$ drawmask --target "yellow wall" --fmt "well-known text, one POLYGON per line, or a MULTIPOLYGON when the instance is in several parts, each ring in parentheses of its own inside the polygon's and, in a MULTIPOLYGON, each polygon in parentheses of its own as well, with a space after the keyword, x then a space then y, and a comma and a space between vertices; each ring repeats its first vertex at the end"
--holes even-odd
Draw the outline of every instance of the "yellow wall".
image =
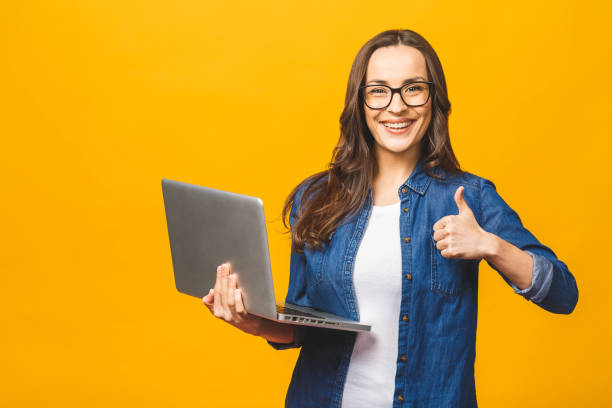
POLYGON ((174 286, 160 183, 163 177, 259 196, 265 200, 278 299, 283 299, 288 283, 289 244, 279 222, 282 201, 297 182, 325 166, 335 143, 350 65, 359 47, 374 34, 389 28, 410 28, 426 36, 438 53, 445 69, 452 105, 451 140, 464 169, 495 181, 501 196, 519 213, 525 225, 566 263, 577 279, 581 300, 570 316, 550 314, 515 294, 484 261, 481 265, 476 375, 478 400, 482 407, 599 407, 612 398, 608 377, 612 360, 610 237, 611 159, 610 7, 590 1, 514 1, 510 2, 408 1, 256 1, 47 0, 5 3, 0 23, 2 96, 0 100, 2 252, 1 267, 0 405, 8 407, 71 407, 282 406, 297 351, 274 351, 261 339, 245 335, 213 318, 199 300, 177 293, 174 286))

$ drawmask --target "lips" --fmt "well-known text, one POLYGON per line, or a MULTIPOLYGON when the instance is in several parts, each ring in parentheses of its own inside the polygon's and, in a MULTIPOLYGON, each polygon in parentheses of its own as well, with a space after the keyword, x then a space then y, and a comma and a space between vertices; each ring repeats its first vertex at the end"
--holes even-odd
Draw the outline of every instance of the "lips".
POLYGON ((398 119, 394 119, 382 120, 378 122, 385 123, 400 123, 408 121, 414 121, 417 119, 415 118, 400 118, 398 119))
POLYGON ((417 120, 411 119, 401 119, 397 120, 390 120, 380 121, 380 123, 386 131, 392 134, 402 134, 406 132, 411 129, 413 124, 417 120))

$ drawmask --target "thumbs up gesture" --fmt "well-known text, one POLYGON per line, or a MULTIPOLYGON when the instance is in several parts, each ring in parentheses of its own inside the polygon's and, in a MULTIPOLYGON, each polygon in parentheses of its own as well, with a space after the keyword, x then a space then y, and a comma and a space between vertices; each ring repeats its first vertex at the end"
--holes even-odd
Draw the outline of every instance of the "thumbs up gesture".
POLYGON ((480 259, 485 257, 489 246, 490 238, 490 234, 483 230, 476 220, 473 213, 465 200, 463 193, 464 187, 460 186, 455 192, 454 199, 459 211, 458 215, 448 215, 441 218, 433 225, 434 234, 433 238, 436 242, 436 248, 441 251, 441 255, 446 258, 473 259, 480 259))

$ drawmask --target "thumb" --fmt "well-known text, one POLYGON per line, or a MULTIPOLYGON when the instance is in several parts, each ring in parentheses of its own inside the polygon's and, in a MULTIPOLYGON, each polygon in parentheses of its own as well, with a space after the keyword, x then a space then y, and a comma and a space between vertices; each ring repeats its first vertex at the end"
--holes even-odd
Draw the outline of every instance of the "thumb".
POLYGON ((456 190, 454 197, 457 206, 459 211, 459 214, 470 212, 471 214, 471 210, 468 205, 464 198, 463 193, 464 188, 465 187, 461 186, 456 190))

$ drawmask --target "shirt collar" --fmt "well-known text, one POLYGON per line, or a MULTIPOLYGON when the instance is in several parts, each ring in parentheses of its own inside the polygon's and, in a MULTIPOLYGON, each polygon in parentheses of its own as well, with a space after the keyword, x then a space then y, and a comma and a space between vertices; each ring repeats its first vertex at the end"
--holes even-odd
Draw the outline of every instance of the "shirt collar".
POLYGON ((424 195, 431 181, 432 177, 425 173, 423 165, 424 165, 422 157, 420 158, 412 172, 408 178, 399 188, 398 192, 401 198, 402 194, 402 189, 407 188, 411 189, 422 196, 424 195))

